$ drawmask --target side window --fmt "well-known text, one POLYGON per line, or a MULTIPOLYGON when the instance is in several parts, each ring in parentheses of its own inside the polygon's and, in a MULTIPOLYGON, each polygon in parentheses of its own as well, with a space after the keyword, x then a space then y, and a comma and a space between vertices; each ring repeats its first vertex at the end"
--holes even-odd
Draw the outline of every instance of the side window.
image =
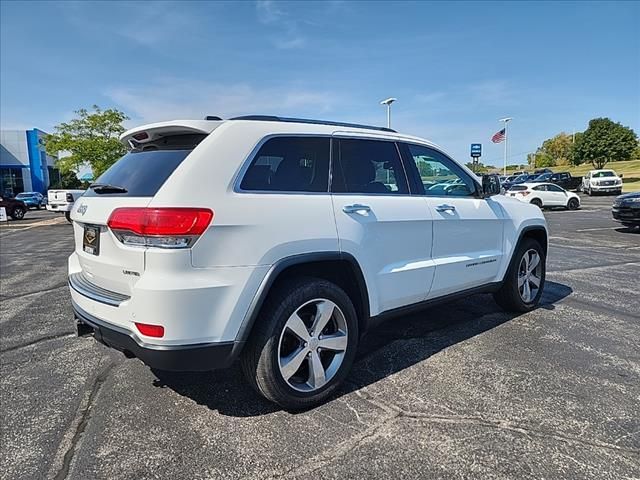
POLYGON ((548 185, 547 188, 548 191, 555 192, 563 192, 563 189, 555 185, 548 185))
POLYGON ((408 188, 405 174, 395 143, 386 141, 342 138, 334 140, 334 149, 332 179, 332 192, 341 193, 384 194, 408 194, 408 188))
POLYGON ((247 191, 275 191, 298 192, 328 192, 330 141, 329 137, 275 137, 266 141, 255 156, 245 174, 240 185, 241 189, 247 191))
POLYGON ((417 187, 418 193, 423 194, 421 188, 424 188, 424 195, 431 196, 457 196, 462 197, 474 195, 475 189, 474 181, 452 160, 436 150, 423 146, 408 144, 406 146, 416 168, 413 172, 420 177, 417 187))
POLYGON ((547 190, 547 186, 545 185, 541 185, 533 188, 533 190, 538 191, 545 191, 547 190))

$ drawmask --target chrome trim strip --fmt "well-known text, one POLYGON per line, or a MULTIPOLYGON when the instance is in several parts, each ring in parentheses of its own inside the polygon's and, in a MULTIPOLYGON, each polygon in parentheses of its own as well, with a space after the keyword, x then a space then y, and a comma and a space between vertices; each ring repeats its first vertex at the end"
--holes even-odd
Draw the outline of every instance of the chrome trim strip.
POLYGON ((84 296, 98 302, 117 307, 122 303, 130 299, 132 297, 115 292, 96 286, 87 279, 82 272, 69 274, 69 284, 75 291, 84 296))

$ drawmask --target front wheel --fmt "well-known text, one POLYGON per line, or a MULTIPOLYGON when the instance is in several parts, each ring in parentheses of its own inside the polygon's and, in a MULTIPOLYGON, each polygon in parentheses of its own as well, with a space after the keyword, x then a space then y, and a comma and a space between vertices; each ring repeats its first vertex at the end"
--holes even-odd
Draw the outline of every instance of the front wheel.
POLYGON ((354 306, 344 291, 336 285, 325 280, 312 278, 299 278, 282 284, 270 295, 258 318, 250 339, 242 358, 242 368, 245 375, 254 388, 265 397, 285 408, 295 410, 311 408, 325 401, 345 378, 353 363, 358 343, 358 323, 354 306))
POLYGON ((532 238, 524 238, 516 249, 510 266, 500 290, 494 294, 494 299, 506 311, 527 312, 535 308, 539 302, 544 288, 546 269, 546 255, 540 244, 532 238))
POLYGON ((15 220, 19 220, 23 219, 26 212, 24 208, 20 207, 16 207, 13 211, 10 216, 15 220))
POLYGON ((575 210, 579 208, 579 201, 575 198, 570 198, 567 204, 567 209, 571 210, 575 210))

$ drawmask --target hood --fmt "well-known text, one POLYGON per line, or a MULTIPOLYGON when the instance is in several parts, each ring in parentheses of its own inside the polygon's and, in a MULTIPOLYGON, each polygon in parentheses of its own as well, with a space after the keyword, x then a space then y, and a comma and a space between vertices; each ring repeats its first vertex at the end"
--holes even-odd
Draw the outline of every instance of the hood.
POLYGON ((618 201, 622 201, 633 198, 640 198, 640 191, 638 192, 632 192, 624 194, 617 196, 615 200, 618 201))

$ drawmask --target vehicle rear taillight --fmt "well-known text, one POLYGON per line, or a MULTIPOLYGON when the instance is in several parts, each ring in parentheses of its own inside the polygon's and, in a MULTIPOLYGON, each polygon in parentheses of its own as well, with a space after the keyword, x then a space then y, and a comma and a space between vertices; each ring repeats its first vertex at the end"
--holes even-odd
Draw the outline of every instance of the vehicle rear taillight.
POLYGON ((70 193, 66 193, 66 201, 70 203, 73 203, 75 201, 73 195, 70 193))
POLYGON ((115 209, 109 217, 107 224, 119 241, 127 245, 143 246, 165 248, 189 248, 209 226, 213 218, 214 214, 212 210, 203 208, 148 208, 126 207, 115 209))
POLYGON ((164 327, 159 325, 155 325, 139 323, 135 323, 136 327, 142 334, 146 336, 160 338, 164 336, 164 327))
POLYGON ((532 192, 528 191, 520 191, 516 193, 523 195, 521 196, 524 196, 528 195, 532 192))

